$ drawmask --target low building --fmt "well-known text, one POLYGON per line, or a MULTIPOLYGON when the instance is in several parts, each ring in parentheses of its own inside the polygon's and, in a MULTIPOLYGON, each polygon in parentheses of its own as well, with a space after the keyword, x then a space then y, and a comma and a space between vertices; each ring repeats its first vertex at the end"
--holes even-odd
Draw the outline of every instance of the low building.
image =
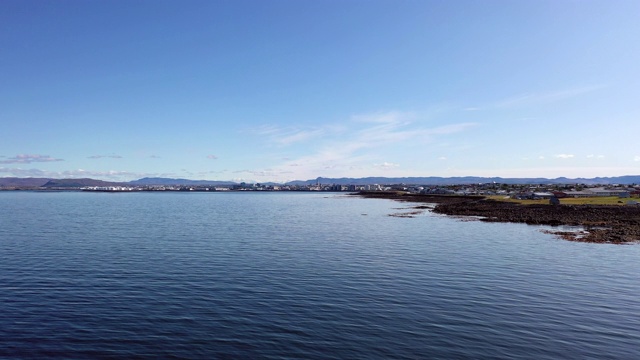
POLYGON ((554 195, 554 194, 550 192, 534 192, 533 197, 535 199, 549 199, 555 196, 554 195))
POLYGON ((565 193, 567 197, 580 198, 591 197, 595 196, 592 192, 586 191, 567 191, 563 192, 565 193))

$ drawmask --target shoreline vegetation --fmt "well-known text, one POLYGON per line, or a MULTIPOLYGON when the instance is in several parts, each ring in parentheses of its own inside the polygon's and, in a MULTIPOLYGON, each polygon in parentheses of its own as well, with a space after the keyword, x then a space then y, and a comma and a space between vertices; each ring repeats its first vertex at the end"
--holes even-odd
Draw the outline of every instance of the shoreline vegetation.
MULTIPOLYGON (((414 209, 431 209, 435 213, 454 216, 476 217, 479 221, 492 222, 500 222, 523 223, 534 225, 567 226, 575 226, 583 229, 575 231, 551 230, 545 232, 556 235, 565 240, 592 243, 631 244, 640 241, 640 208, 635 206, 575 204, 565 205, 527 204, 492 199, 481 196, 433 195, 413 194, 393 191, 385 192, 374 192, 363 191, 353 194, 362 197, 388 199, 406 202, 426 204, 435 204, 434 208, 423 205, 416 205, 414 209)), ((391 216, 410 217, 420 211, 414 211, 403 214, 393 214, 391 216)))

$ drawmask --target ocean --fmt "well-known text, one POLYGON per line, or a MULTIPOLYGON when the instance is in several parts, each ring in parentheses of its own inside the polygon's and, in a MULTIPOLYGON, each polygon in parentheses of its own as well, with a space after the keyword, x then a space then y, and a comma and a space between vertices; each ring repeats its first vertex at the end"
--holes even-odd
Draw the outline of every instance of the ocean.
POLYGON ((640 246, 591 244, 564 241, 542 231, 548 227, 471 221, 424 212, 413 217, 388 216, 411 212, 414 205, 381 199, 366 199, 333 193, 255 192, 210 193, 113 193, 0 191, 0 359, 173 358, 231 359, 640 359, 640 246))

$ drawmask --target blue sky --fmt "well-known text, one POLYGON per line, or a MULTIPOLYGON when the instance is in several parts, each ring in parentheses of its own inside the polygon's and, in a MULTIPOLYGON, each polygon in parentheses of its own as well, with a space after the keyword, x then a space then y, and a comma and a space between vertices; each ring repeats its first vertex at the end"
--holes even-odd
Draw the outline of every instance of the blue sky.
POLYGON ((3 0, 0 9, 0 176, 39 177, 88 177, 109 180, 130 180, 148 176, 264 182, 324 177, 411 176, 593 177, 640 174, 640 1, 401 1, 397 0, 247 1, 26 1, 3 0))

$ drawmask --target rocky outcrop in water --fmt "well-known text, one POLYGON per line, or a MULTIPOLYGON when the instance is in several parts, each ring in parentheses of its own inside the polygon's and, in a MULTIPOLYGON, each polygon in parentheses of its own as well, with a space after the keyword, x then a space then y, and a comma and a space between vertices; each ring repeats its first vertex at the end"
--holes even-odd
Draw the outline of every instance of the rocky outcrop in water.
POLYGON ((388 193, 369 193, 361 192, 361 196, 377 198, 383 198, 413 202, 436 203, 433 212, 447 215, 480 217, 480 221, 495 222, 508 222, 555 226, 566 225, 583 227, 584 231, 573 232, 565 231, 549 231, 567 240, 597 243, 613 243, 620 244, 640 241, 640 206, 590 205, 523 205, 515 203, 489 200, 479 196, 439 196, 417 195, 387 192, 388 193))

